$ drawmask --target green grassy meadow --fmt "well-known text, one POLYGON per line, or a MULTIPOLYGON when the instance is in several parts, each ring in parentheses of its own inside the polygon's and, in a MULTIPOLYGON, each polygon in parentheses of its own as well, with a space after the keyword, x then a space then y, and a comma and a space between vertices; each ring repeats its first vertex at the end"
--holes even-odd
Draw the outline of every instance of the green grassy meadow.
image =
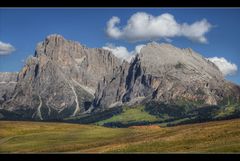
POLYGON ((124 108, 122 113, 118 115, 116 115, 108 119, 102 120, 98 122, 96 122, 96 125, 103 125, 104 123, 115 122, 120 122, 124 124, 132 123, 136 122, 147 121, 151 122, 159 120, 158 119, 156 116, 152 115, 151 115, 144 110, 144 106, 136 106, 138 107, 130 108, 126 107, 124 108))
POLYGON ((109 128, 101 126, 63 123, 57 123, 18 121, 0 121, 0 153, 53 153, 57 152, 78 153, 126 153, 141 152, 139 153, 154 152, 166 153, 171 152, 188 152, 192 153, 213 152, 240 152, 240 119, 232 119, 234 120, 218 121, 214 121, 210 122, 184 125, 180 125, 172 127, 162 127, 157 125, 141 126, 133 126, 126 128, 109 128))

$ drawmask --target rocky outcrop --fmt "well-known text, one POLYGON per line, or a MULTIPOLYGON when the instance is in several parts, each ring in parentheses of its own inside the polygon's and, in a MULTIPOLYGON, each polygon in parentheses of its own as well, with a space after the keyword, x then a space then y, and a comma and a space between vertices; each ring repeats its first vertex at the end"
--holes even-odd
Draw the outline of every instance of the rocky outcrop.
POLYGON ((5 101, 10 98, 16 85, 17 81, 17 77, 18 73, 16 72, 0 72, 0 104, 1 104, 5 101))
POLYGON ((152 100, 169 104, 178 104, 184 102, 195 102, 196 104, 207 105, 215 105, 225 103, 227 98, 230 98, 238 102, 240 97, 240 87, 225 80, 222 74, 215 64, 209 61, 199 54, 190 49, 180 49, 168 44, 150 43, 146 45, 129 65, 121 66, 120 70, 111 78, 101 83, 96 94, 95 103, 98 106, 103 108, 116 106, 117 105, 127 105, 138 104, 144 101, 148 101, 152 100))
POLYGON ((76 42, 67 40, 59 35, 50 35, 42 42, 37 45, 34 56, 28 58, 25 65, 18 75, 18 81, 14 90, 14 93, 11 98, 4 102, 1 108, 10 111, 21 114, 26 118, 43 120, 46 119, 60 119, 80 114, 86 112, 91 105, 98 82, 105 76, 110 75, 114 72, 115 67, 120 66, 120 61, 109 51, 102 49, 90 49, 76 42))
POLYGON ((125 89, 126 83, 126 79, 128 75, 128 72, 130 65, 127 61, 123 61, 122 65, 118 68, 116 68, 115 72, 110 76, 106 77, 105 76, 103 80, 99 82, 98 87, 95 94, 95 98, 93 103, 94 107, 103 107, 104 109, 110 107, 110 108, 118 105, 122 105, 122 96, 126 91, 126 87, 125 89))

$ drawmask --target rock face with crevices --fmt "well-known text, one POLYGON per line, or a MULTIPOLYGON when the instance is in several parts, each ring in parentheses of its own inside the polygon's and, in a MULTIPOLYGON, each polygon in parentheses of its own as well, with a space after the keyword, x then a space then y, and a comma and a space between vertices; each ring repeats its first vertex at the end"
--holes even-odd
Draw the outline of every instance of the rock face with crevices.
POLYGON ((103 76, 112 75, 116 67, 120 65, 120 61, 109 51, 102 49, 93 49, 87 48, 77 42, 67 40, 59 35, 50 35, 42 42, 37 45, 34 56, 30 56, 27 60, 25 65, 19 73, 18 76, 18 81, 14 90, 12 97, 8 99, 1 105, 1 109, 14 112, 27 119, 38 119, 42 120, 53 119, 60 119, 72 116, 76 116, 87 111, 94 97, 95 90, 97 87, 99 81, 105 77, 103 76))
POLYGON ((17 82, 17 77, 18 73, 16 72, 0 72, 0 104, 1 104, 5 101, 10 98, 13 92, 17 82))
POLYGON ((226 104, 229 98, 234 102, 239 102, 240 98, 240 87, 225 80, 222 74, 216 65, 206 59, 202 56, 191 49, 181 49, 165 43, 159 44, 154 42, 148 44, 142 48, 140 52, 130 64, 123 64, 115 74, 107 79, 100 83, 100 86, 97 91, 94 103, 97 107, 106 108, 122 105, 130 106, 128 105, 140 104, 143 102, 153 101, 162 102, 168 104, 178 104, 184 102, 194 102, 203 105, 213 105, 226 104))

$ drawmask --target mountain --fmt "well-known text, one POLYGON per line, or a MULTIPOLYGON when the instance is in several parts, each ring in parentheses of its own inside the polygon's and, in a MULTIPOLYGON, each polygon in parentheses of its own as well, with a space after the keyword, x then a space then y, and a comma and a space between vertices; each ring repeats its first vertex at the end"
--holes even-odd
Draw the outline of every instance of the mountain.
POLYGON ((118 71, 112 76, 100 83, 100 86, 96 93, 96 97, 94 101, 96 106, 105 107, 110 107, 124 105, 141 104, 141 102, 146 102, 153 101, 162 102, 166 104, 172 104, 191 103, 203 105, 213 105, 226 104, 229 98, 233 102, 239 102, 240 98, 240 87, 225 80, 222 73, 220 71, 217 66, 202 56, 191 49, 181 49, 168 44, 159 44, 154 42, 148 44, 142 48, 140 52, 130 64, 122 64, 118 71))
POLYGON ((30 56, 27 60, 25 65, 19 73, 18 76, 18 80, 11 99, 6 100, 1 107, 2 109, 16 113, 19 117, 27 119, 38 119, 42 120, 49 119, 60 119, 71 116, 75 116, 88 110, 94 97, 95 90, 99 81, 104 78, 105 75, 111 75, 114 71, 114 69, 120 65, 120 61, 109 51, 102 49, 93 49, 87 48, 77 42, 67 40, 61 36, 55 34, 49 36, 42 42, 37 45, 34 56, 30 56))
POLYGON ((18 73, 16 72, 0 72, 0 104, 2 103, 11 97, 12 93, 14 90, 15 86, 17 82, 17 77, 18 73))
MULTIPOLYGON (((98 48, 88 48, 78 42, 67 40, 60 35, 50 35, 42 42, 38 43, 34 55, 29 57, 21 71, 12 77, 14 86, 0 86, 1 89, 6 88, 5 92, 1 92, 0 113, 1 119, 52 120, 77 121, 82 123, 99 122, 109 125, 123 125, 119 120, 126 122, 128 119, 132 125, 145 124, 160 122, 168 120, 186 119, 205 120, 230 117, 240 117, 240 87, 226 80, 216 65, 191 49, 181 49, 169 44, 152 42, 145 45, 130 63, 126 61, 122 61, 113 55, 110 51, 98 48)), ((11 81, 5 81, 12 74, 7 74, 8 76, 0 76, 0 81, 5 83, 11 81)))

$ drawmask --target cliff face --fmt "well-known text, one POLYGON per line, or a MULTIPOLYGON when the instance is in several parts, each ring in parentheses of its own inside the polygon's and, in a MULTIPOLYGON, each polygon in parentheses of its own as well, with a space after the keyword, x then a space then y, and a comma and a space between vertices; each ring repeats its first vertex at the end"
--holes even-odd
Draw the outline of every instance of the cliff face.
POLYGON ((224 80, 222 73, 219 70, 216 65, 206 59, 199 54, 190 49, 180 49, 168 44, 149 43, 149 44, 142 48, 141 51, 129 65, 122 66, 122 67, 115 76, 101 83, 99 89, 96 94, 95 103, 98 106, 103 107, 110 107, 118 105, 127 105, 138 104, 144 101, 148 101, 152 100, 169 104, 177 104, 181 102, 193 102, 204 105, 214 105, 226 103, 226 99, 230 98, 235 101, 239 101, 240 95, 240 87, 224 80), (113 87, 117 87, 117 89, 113 90, 113 87))
POLYGON ((41 120, 46 119, 59 119, 80 114, 86 112, 90 106, 98 83, 106 75, 112 75, 115 67, 120 65, 120 61, 112 54, 108 51, 101 49, 90 49, 83 46, 76 42, 66 40, 61 35, 50 35, 42 42, 37 45, 35 55, 28 58, 25 65, 19 74, 17 83, 12 98, 3 103, 2 108, 7 110, 16 112, 20 114, 24 114, 24 118, 39 119, 41 120))
POLYGON ((1 104, 5 101, 10 98, 16 85, 17 81, 17 77, 18 73, 16 72, 0 72, 0 104, 1 104))

